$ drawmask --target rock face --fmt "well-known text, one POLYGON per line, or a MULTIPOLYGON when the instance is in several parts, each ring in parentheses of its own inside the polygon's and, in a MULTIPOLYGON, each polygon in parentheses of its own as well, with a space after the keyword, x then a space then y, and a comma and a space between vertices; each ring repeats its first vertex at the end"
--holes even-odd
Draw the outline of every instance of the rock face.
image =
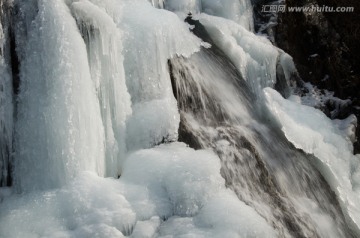
MULTIPOLYGON (((275 41, 278 46, 293 56, 295 62, 300 75, 304 81, 308 81, 320 88, 327 89, 335 92, 336 96, 342 99, 350 99, 353 104, 349 107, 344 109, 337 117, 344 118, 351 114, 355 114, 360 119, 360 24, 360 1, 356 0, 286 0, 286 6, 317 6, 342 7, 354 7, 354 12, 339 13, 321 12, 302 12, 296 13, 287 11, 278 15, 278 24, 275 28, 275 41)), ((360 153, 360 144, 358 140, 355 144, 355 153, 360 153)), ((360 128, 358 125, 357 130, 358 139, 360 135, 360 128)))

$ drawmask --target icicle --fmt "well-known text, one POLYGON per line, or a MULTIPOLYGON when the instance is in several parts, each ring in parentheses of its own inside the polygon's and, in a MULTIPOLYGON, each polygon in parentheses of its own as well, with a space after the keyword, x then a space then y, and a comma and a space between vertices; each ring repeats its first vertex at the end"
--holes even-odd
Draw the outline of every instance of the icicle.
POLYGON ((121 172, 121 165, 125 155, 125 122, 127 118, 131 113, 131 100, 125 84, 125 75, 123 66, 122 45, 121 33, 110 16, 100 8, 88 1, 75 2, 71 6, 72 10, 87 45, 89 64, 92 78, 96 86, 97 93, 100 103, 100 108, 105 131, 106 143, 106 176, 110 176, 117 177, 121 172))

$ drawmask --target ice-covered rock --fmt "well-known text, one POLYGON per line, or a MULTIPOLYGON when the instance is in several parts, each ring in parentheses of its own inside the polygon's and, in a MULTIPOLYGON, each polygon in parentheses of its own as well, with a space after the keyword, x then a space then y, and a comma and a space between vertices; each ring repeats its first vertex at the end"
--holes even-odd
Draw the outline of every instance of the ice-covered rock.
POLYGON ((286 80, 285 84, 290 85, 291 75, 297 72, 291 57, 281 50, 274 46, 272 44, 269 40, 264 37, 253 34, 240 25, 232 21, 223 18, 211 16, 206 14, 202 14, 194 17, 195 19, 199 19, 200 23, 204 25, 211 38, 217 46, 221 49, 237 68, 252 89, 255 94, 260 96, 263 88, 268 87, 274 87, 277 81, 277 66, 280 65, 286 80))
POLYGON ((341 130, 341 124, 352 124, 351 118, 340 123, 340 121, 332 121, 324 114, 320 111, 311 107, 299 104, 290 100, 286 100, 274 90, 267 87, 264 91, 266 98, 266 103, 271 113, 279 124, 286 137, 295 147, 315 156, 317 160, 312 162, 325 178, 332 189, 337 195, 347 222, 354 232, 359 232, 360 222, 360 212, 359 208, 360 194, 360 174, 359 157, 352 154, 353 148, 352 143, 348 136, 341 130))

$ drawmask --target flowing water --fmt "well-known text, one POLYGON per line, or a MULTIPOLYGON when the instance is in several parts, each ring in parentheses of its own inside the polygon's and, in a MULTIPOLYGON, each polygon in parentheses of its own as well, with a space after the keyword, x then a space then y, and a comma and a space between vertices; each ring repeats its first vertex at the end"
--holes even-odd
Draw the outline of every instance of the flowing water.
POLYGON ((215 50, 208 49, 200 52, 187 59, 180 58, 169 61, 169 65, 173 80, 175 93, 178 100, 182 118, 179 139, 196 148, 212 148, 220 157, 222 164, 221 174, 225 178, 227 187, 235 191, 240 199, 253 207, 279 231, 279 235, 285 237, 320 237, 324 235, 331 237, 351 237, 345 224, 343 216, 335 195, 321 175, 310 163, 311 157, 295 149, 275 128, 261 112, 261 102, 251 92, 235 68, 225 57, 215 50), (336 229, 331 231, 327 230, 328 226, 319 222, 317 217, 306 211, 307 204, 311 204, 324 218, 330 221, 336 229))

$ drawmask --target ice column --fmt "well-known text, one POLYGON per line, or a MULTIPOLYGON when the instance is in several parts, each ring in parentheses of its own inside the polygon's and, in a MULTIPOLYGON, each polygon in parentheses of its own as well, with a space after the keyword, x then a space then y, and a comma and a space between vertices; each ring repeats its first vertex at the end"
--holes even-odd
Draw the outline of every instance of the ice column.
POLYGON ((71 7, 87 46, 89 64, 92 78, 95 85, 100 104, 101 115, 105 130, 106 144, 106 176, 118 176, 121 172, 121 167, 122 161, 125 155, 125 123, 127 118, 131 113, 131 103, 130 96, 127 90, 125 80, 125 76, 123 64, 121 32, 117 27, 113 20, 107 13, 97 6, 88 1, 74 2, 71 7))
POLYGON ((88 63, 85 44, 78 30, 76 23, 64 1, 60 0, 39 0, 36 4, 19 11, 24 15, 27 39, 17 42, 25 44, 19 46, 22 50, 20 72, 21 85, 18 100, 18 116, 15 127, 16 137, 15 183, 22 191, 58 187, 83 170, 95 171, 100 176, 104 175, 104 132, 98 100, 96 96, 94 84, 91 78, 88 63), (30 25, 27 16, 34 16, 30 25))
POLYGON ((190 32, 187 25, 173 13, 154 8, 148 4, 136 3, 128 4, 123 10, 123 16, 121 20, 121 28, 126 29, 126 37, 124 40, 124 64, 126 75, 126 83, 131 96, 133 113, 127 122, 127 146, 129 150, 134 150, 140 148, 147 148, 166 141, 173 141, 177 140, 178 129, 180 118, 177 106, 177 102, 173 95, 170 77, 167 64, 167 60, 175 55, 180 55, 189 56, 200 48, 201 41, 190 32))

